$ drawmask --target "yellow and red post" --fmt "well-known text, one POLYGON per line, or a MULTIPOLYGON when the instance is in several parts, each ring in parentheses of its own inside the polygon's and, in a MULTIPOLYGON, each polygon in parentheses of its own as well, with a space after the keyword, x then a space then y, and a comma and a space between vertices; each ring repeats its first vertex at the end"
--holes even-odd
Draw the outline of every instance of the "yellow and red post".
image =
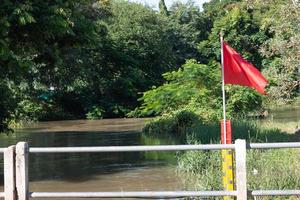
MULTIPOLYGON (((223 176, 222 178, 223 182, 223 186, 224 190, 233 191, 234 189, 234 182, 233 163, 233 150, 229 149, 231 150, 222 150, 222 172, 223 176)), ((232 137, 231 122, 230 120, 226 120, 226 131, 224 129, 224 120, 221 120, 221 143, 224 144, 232 144, 232 137), (226 132, 226 136, 225 135, 226 132), (225 140, 226 137, 226 141, 225 140)), ((233 198, 234 197, 226 196, 225 195, 224 200, 232 200, 233 198)))

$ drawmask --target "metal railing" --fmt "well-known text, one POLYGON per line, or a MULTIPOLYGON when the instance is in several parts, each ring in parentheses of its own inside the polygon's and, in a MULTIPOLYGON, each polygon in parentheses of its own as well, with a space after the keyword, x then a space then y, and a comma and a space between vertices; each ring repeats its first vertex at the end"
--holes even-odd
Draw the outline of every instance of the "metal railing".
POLYGON ((233 196, 237 198, 237 200, 246 200, 248 195, 257 196, 269 196, 292 195, 300 195, 300 190, 257 190, 249 191, 247 190, 246 167, 246 149, 257 149, 292 148, 300 148, 300 142, 296 143, 256 143, 246 144, 246 140, 236 140, 234 144, 217 144, 195 145, 174 145, 130 146, 118 146, 96 147, 60 147, 30 148, 26 142, 21 142, 14 146, 0 150, 0 152, 4 152, 5 188, 5 192, 0 194, 5 197, 5 200, 27 200, 30 198, 170 198, 193 197, 202 197, 233 196), (44 153, 67 153, 100 152, 129 152, 152 151, 176 151, 199 150, 222 150, 224 149, 231 149, 235 150, 235 160, 236 168, 235 172, 236 182, 236 190, 232 191, 142 191, 120 192, 30 192, 28 188, 29 183, 28 176, 29 154, 44 153))

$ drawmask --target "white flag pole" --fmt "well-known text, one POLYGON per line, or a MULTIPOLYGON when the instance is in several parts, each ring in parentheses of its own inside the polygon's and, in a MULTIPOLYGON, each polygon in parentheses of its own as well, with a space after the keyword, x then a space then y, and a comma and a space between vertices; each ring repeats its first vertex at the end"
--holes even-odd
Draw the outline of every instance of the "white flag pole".
POLYGON ((224 72, 224 63, 223 46, 223 35, 221 31, 220 35, 221 47, 221 60, 222 76, 222 92, 223 108, 223 122, 224 138, 223 136, 224 140, 224 144, 227 144, 227 140, 226 135, 227 137, 226 122, 226 110, 225 93, 225 89, 224 72))

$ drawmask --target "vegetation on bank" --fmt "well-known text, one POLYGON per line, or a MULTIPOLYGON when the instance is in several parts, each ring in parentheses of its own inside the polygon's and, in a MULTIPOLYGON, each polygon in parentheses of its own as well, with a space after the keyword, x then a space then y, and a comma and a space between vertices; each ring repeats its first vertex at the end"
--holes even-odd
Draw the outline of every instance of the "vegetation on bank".
MULTIPOLYGON (((207 122, 202 120, 199 116, 192 112, 184 110, 167 115, 167 114, 149 121, 148 121, 143 129, 143 133, 146 135, 151 135, 159 137, 169 136, 181 139, 177 142, 183 143, 198 142, 203 144, 214 143, 220 143, 220 134, 221 130, 220 121, 213 121, 207 122)), ((294 134, 300 123, 300 121, 289 123, 290 127, 287 127, 288 124, 283 122, 281 123, 267 120, 263 121, 239 118, 241 119, 237 119, 231 120, 232 134, 233 139, 245 139, 249 142, 285 142, 300 141, 299 135, 294 134), (285 130, 283 129, 294 130, 292 133, 283 131, 285 130), (284 129, 280 128, 284 125, 286 125, 284 129)))
MULTIPOLYGON (((251 190, 293 190, 300 187, 300 177, 298 168, 300 161, 299 154, 299 150, 291 149, 283 149, 281 150, 249 150, 247 153, 247 187, 251 190)), ((198 151, 191 151, 179 156, 178 163, 178 171, 179 175, 183 176, 185 181, 186 189, 193 190, 223 190, 222 182, 221 153, 220 151, 212 151, 208 152, 198 151)), ((264 200, 279 199, 297 199, 297 197, 263 197, 264 200)), ((213 199, 224 199, 222 198, 210 198, 213 199)))
MULTIPOLYGON (((294 189, 300 187, 300 175, 299 170, 300 158, 298 149, 280 149, 278 150, 248 150, 247 155, 247 179, 248 188, 257 190, 262 189, 294 189)), ((160 138, 164 144, 170 144, 170 141, 177 144, 199 144, 220 143, 220 122, 207 122, 203 121, 195 113, 187 111, 180 111, 166 116, 166 114, 147 123, 143 131, 146 138, 160 138)), ((177 170, 179 175, 184 177, 184 184, 188 190, 223 190, 222 186, 221 151, 188 151, 177 154, 177 170)), ((300 141, 300 138, 298 134, 282 131, 285 130, 296 130, 300 121, 288 124, 278 122, 240 119, 232 121, 232 126, 233 140, 238 138, 245 139, 249 142, 291 142, 300 141)), ((266 197, 263 199, 289 199, 284 197, 270 198, 266 197)))

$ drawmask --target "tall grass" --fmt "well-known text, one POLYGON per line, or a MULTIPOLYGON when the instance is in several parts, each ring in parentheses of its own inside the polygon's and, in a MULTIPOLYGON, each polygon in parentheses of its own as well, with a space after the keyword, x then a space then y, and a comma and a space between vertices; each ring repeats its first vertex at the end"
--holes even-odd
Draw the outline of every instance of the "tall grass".
MULTIPOLYGON (((266 189, 300 189, 300 149, 280 149, 278 150, 251 150, 247 151, 247 171, 248 175, 247 179, 248 188, 251 190, 266 189)), ((185 177, 186 185, 187 189, 200 190, 222 190, 221 153, 220 151, 189 151, 178 156, 178 173, 185 177)), ((276 142, 299 141, 299 139, 296 135, 284 133, 277 128, 268 128, 261 126, 256 122, 250 121, 233 121, 232 125, 233 135, 234 139, 240 138, 245 139, 249 142, 276 142)), ((198 143, 219 143, 220 125, 216 124, 209 124, 199 123, 187 131, 187 143, 193 144, 198 143)), ((265 197, 261 199, 291 199, 288 197, 265 197)), ((215 199, 219 198, 211 198, 215 199)))
MULTIPOLYGON (((251 150, 247 152, 247 188, 250 190, 265 190, 295 189, 300 189, 300 151, 293 149, 282 149, 280 150, 251 150)), ((223 190, 222 185, 221 153, 220 151, 190 151, 183 154, 178 157, 178 174, 182 176, 187 190, 223 190)), ((297 197, 264 197, 265 200, 278 199, 297 199, 297 197)), ((214 197, 209 199, 223 199, 214 197)), ((254 199, 250 197, 247 199, 254 199)))
MULTIPOLYGON (((204 122, 199 119, 196 114, 188 111, 181 111, 171 115, 166 115, 147 122, 143 130, 144 134, 161 138, 162 137, 173 137, 181 143, 188 143, 190 139, 202 143, 220 143, 220 122, 204 122)), ((296 128, 300 126, 300 121, 298 122, 282 123, 270 121, 261 121, 253 120, 240 119, 236 120, 232 120, 232 128, 233 140, 238 139, 245 139, 249 142, 283 142, 299 140, 299 136, 293 134, 296 130, 296 128)))
MULTIPOLYGON (((232 134, 233 140, 238 139, 244 139, 248 142, 282 142, 293 141, 298 140, 297 135, 289 134, 280 130, 279 128, 275 127, 275 128, 270 124, 267 126, 261 126, 259 122, 255 121, 237 120, 232 120, 232 134)), ((187 129, 186 136, 187 142, 192 139, 202 143, 220 143, 220 123, 203 123, 199 122, 193 126, 187 129)))
MULTIPOLYGON (((247 159, 248 187, 250 190, 263 189, 300 189, 300 149, 279 149, 277 150, 247 150, 247 159)), ((188 190, 222 190, 221 151, 189 151, 177 155, 177 164, 178 174, 184 177, 183 179, 188 190)), ((199 144, 220 143, 220 123, 205 123, 196 118, 192 115, 187 120, 188 124, 184 124, 181 129, 177 127, 181 125, 179 122, 184 122, 180 116, 164 117, 156 120, 149 123, 145 133, 151 135, 179 138, 178 143, 199 144)), ((290 124, 285 124, 267 122, 261 123, 260 121, 232 120, 232 128, 233 140, 238 139, 245 139, 249 142, 276 142, 299 141, 299 135, 291 134, 292 132, 283 131, 282 127, 287 128, 291 130, 296 128, 294 123, 290 124), (293 127, 288 127, 290 125, 293 127)), ((297 197, 264 197, 260 199, 297 199, 297 197)), ((209 199, 223 199, 214 197, 209 199)), ((184 113, 184 115, 189 115, 189 113, 184 113)))

